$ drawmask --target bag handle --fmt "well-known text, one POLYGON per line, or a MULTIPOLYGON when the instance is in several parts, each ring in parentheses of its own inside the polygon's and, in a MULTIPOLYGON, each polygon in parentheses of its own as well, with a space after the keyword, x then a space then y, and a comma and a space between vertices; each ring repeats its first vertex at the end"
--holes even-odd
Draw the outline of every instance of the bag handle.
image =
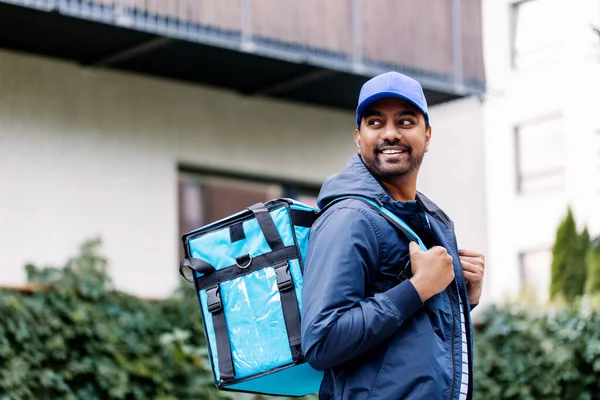
MULTIPOLYGON (((282 250, 285 247, 269 211, 264 203, 257 203, 247 208, 253 215, 257 221, 266 240, 272 251, 282 250)), ((182 277, 193 284, 195 271, 204 275, 215 272, 216 268, 206 261, 198 258, 189 257, 184 259, 180 264, 179 271, 182 277)), ((233 237, 232 242, 244 237, 243 226, 240 224, 230 226, 230 237, 233 237), (233 233, 231 228, 235 226, 233 233)), ((239 268, 247 268, 252 261, 252 257, 249 253, 235 259, 239 268)))
POLYGON ((195 272, 201 273, 204 275, 209 274, 215 272, 215 268, 207 262, 201 259, 191 257, 185 259, 181 261, 179 269, 181 276, 189 282, 192 283, 194 282, 194 276, 195 272))

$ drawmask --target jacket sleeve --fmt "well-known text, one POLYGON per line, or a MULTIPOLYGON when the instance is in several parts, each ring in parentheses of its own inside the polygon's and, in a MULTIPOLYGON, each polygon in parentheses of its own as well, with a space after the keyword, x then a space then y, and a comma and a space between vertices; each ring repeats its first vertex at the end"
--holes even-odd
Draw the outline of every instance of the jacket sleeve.
POLYGON ((303 289, 302 346, 307 362, 316 370, 325 370, 354 358, 389 337, 412 315, 423 305, 419 295, 411 282, 407 280, 385 292, 367 298, 365 287, 369 283, 371 274, 379 265, 379 254, 378 233, 369 216, 359 209, 345 208, 335 208, 318 219, 311 231, 305 264, 303 289))

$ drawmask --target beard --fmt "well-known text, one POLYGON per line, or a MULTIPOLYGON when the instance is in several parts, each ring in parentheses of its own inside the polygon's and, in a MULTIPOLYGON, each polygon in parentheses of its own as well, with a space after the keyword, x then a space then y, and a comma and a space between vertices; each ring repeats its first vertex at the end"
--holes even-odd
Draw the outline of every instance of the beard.
POLYGON ((369 157, 362 157, 365 164, 372 174, 378 179, 384 181, 393 178, 398 178, 411 175, 419 171, 425 154, 424 148, 421 152, 414 151, 413 147, 407 144, 401 144, 404 149, 406 156, 398 160, 386 160, 380 148, 391 145, 388 143, 383 143, 375 148, 369 157))

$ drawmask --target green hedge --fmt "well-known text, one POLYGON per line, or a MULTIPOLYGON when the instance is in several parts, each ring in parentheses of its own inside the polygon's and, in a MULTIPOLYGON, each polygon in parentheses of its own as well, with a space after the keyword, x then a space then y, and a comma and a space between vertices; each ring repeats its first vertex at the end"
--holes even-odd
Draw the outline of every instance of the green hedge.
POLYGON ((258 396, 236 395, 216 390, 210 373, 198 306, 193 288, 186 284, 170 299, 159 301, 144 300, 112 290, 106 271, 106 261, 98 255, 99 240, 84 243, 80 255, 68 262, 64 268, 36 268, 30 265, 26 267, 29 281, 40 288, 29 294, 12 290, 0 290, 0 313, 2 320, 0 327, 0 400, 33 399, 156 399, 160 400, 183 399, 202 399, 263 398, 258 396))
MULTIPOLYGON (((97 240, 84 244, 80 255, 68 262, 64 268, 38 268, 27 266, 28 279, 39 288, 31 293, 0 289, 0 400, 35 399, 224 399, 235 398, 258 399, 262 397, 222 393, 215 389, 210 373, 194 290, 188 284, 170 299, 159 301, 144 300, 112 290, 106 271, 106 261, 97 255, 97 240)), ((484 314, 485 324, 476 334, 475 399, 595 399, 600 392, 600 314, 587 302, 543 312, 512 307, 494 308, 484 314)))
POLYGON ((182 399, 200 398, 213 399, 224 398, 216 393, 208 375, 201 326, 193 300, 178 295, 166 301, 146 301, 112 290, 105 271, 106 262, 96 252, 98 241, 84 243, 81 254, 61 269, 26 267, 30 282, 42 285, 42 289, 29 294, 7 290, 0 291, 0 313, 2 320, 0 327, 0 392, 4 399, 182 399))
POLYGON ((475 339, 475 387, 478 400, 496 399, 551 400, 582 400, 600 399, 600 313, 597 299, 585 298, 570 304, 556 305, 542 309, 538 306, 517 305, 491 308, 484 315, 485 324, 478 329, 475 339))

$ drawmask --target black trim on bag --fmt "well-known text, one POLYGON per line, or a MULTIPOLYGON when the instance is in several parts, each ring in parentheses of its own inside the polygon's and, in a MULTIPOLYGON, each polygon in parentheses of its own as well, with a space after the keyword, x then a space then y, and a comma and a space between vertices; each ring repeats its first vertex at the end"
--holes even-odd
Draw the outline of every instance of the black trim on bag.
POLYGON ((234 382, 223 384, 219 384, 218 381, 216 385, 219 390, 232 392, 249 393, 271 396, 300 397, 312 394, 313 393, 309 393, 302 395, 293 395, 287 394, 279 395, 268 392, 263 392, 246 390, 242 390, 234 388, 230 388, 230 386, 235 385, 257 379, 261 378, 268 375, 283 371, 283 370, 307 363, 303 360, 298 362, 293 362, 289 364, 283 365, 264 372, 237 380, 234 380, 234 382))
POLYGON ((230 238, 230 242, 233 243, 246 238, 245 233, 243 229, 243 222, 239 222, 235 224, 232 224, 229 228, 230 238))
POLYGON ((279 250, 268 253, 252 258, 250 264, 245 268, 241 268, 236 264, 224 268, 207 275, 195 278, 196 286, 201 290, 214 285, 244 276, 266 267, 272 266, 279 262, 300 258, 299 249, 295 246, 288 246, 279 250))
POLYGON ((307 227, 309 228, 313 225, 317 218, 317 213, 313 211, 305 211, 292 209, 288 209, 293 226, 307 227))
POLYGON ((220 376, 220 381, 222 384, 233 383, 235 375, 231 351, 231 348, 225 315, 222 305, 220 294, 220 289, 219 285, 214 285, 206 290, 208 298, 207 301, 207 307, 212 316, 213 326, 216 342, 218 357, 218 365, 220 376))
MULTIPOLYGON (((198 286, 197 278, 192 280, 194 285, 197 299, 198 301, 203 330, 206 346, 208 353, 214 382, 217 387, 221 388, 222 386, 216 379, 215 366, 212 346, 209 345, 210 341, 209 338, 208 329, 206 321, 206 317, 202 308, 202 300, 200 294, 201 290, 198 286)), ((190 250, 187 244, 187 240, 185 236, 181 238, 184 244, 184 254, 186 258, 191 258, 190 250)), ((182 270, 180 265, 180 272, 183 276, 182 270)), ((193 273, 193 278, 195 278, 197 274, 193 273)), ((213 328, 214 331, 214 325, 213 328)))
POLYGON ((284 247, 283 242, 276 227, 270 212, 263 203, 257 203, 247 208, 254 214, 254 215, 267 242, 272 251, 278 250, 284 247))
MULTIPOLYGON (((202 308, 202 303, 201 299, 200 290, 197 286, 196 279, 193 280, 197 299, 200 306, 199 308, 202 324, 204 337, 205 339, 206 347, 208 350, 209 359, 214 381, 216 386, 219 386, 219 384, 216 380, 216 375, 214 365, 214 361, 213 352, 211 346, 207 344, 210 343, 209 339, 208 330, 203 309, 202 308)), ((185 254, 188 255, 190 254, 187 248, 185 250, 185 254)))
POLYGON ((294 283, 290 271, 290 266, 288 261, 282 261, 274 265, 277 279, 277 285, 280 292, 280 299, 292 358, 295 363, 304 358, 301 348, 301 327, 300 316, 294 283))
MULTIPOLYGON (((206 234, 226 228, 235 223, 248 221, 255 218, 254 214, 247 208, 238 213, 223 219, 219 220, 187 233, 182 236, 182 240, 184 247, 189 247, 189 241, 206 234)), ((264 206, 271 212, 284 207, 289 207, 291 201, 286 199, 276 199, 264 203, 264 206)))
MULTIPOLYGON (((287 210, 289 219, 292 224, 293 238, 295 247, 298 249, 299 256, 298 259, 299 264, 302 275, 304 275, 304 261, 301 255, 300 247, 294 226, 294 225, 298 226, 302 226, 302 217, 298 222, 298 224, 296 224, 293 217, 295 212, 296 218, 299 213, 313 215, 310 217, 314 219, 309 227, 313 227, 312 226, 318 215, 317 211, 304 211, 294 210, 288 205, 286 205, 287 210)), ((308 221, 304 219, 305 223, 308 221)))

